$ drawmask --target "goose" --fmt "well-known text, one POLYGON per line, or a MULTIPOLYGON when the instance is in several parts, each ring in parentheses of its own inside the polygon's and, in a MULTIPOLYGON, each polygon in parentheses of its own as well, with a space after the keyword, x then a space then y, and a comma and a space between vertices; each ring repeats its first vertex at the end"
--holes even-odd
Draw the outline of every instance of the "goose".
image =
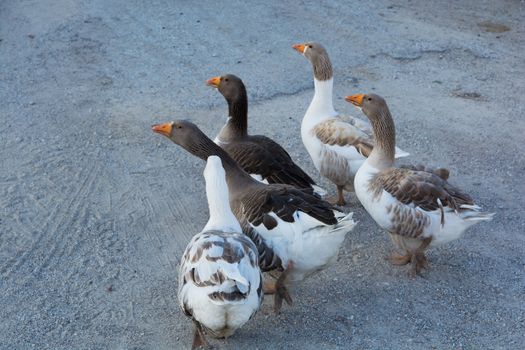
POLYGON ((279 314, 284 299, 290 306, 292 302, 289 291, 289 287, 314 273, 327 267, 336 261, 339 249, 347 233, 354 229, 355 223, 352 219, 352 213, 346 214, 338 210, 318 197, 309 193, 308 189, 300 189, 284 184, 264 184, 256 180, 240 168, 238 164, 220 147, 211 140, 194 124, 186 120, 178 120, 169 123, 159 124, 152 127, 153 131, 165 136, 192 154, 204 160, 213 155, 219 156, 225 170, 231 208, 240 223, 244 233, 249 236, 256 245, 259 253, 259 265, 263 271, 278 269, 283 271, 273 286, 274 299, 274 311, 279 314))
POLYGON ((185 250, 180 264, 178 297, 180 306, 186 316, 192 319, 195 326, 192 349, 208 345, 203 330, 217 338, 229 337, 249 320, 259 309, 263 299, 262 288, 262 275, 260 270, 257 247, 242 231, 239 223, 231 211, 225 173, 220 160, 217 156, 209 156, 204 174, 210 217, 202 231, 193 237, 185 250))
POLYGON ((242 80, 233 74, 222 75, 207 80, 207 85, 215 88, 221 93, 228 103, 228 119, 215 139, 215 143, 222 147, 243 169, 256 179, 265 183, 282 183, 292 185, 298 188, 309 188, 321 196, 325 195, 326 191, 315 184, 314 180, 301 169, 292 159, 286 150, 270 138, 260 135, 249 135, 247 130, 248 118, 248 104, 246 88, 242 80))
POLYGON ((344 98, 349 102, 362 110, 372 124, 376 143, 370 155, 357 172, 354 182, 355 192, 360 202, 380 227, 387 231, 395 244, 404 254, 393 253, 389 260, 395 265, 411 264, 410 274, 414 276, 428 266, 424 251, 430 247, 446 243, 459 238, 468 227, 483 221, 491 220, 494 213, 482 212, 480 208, 467 193, 447 182, 448 173, 440 175, 433 172, 394 167, 395 139, 395 125, 385 100, 376 94, 357 94, 344 98))
MULTIPOLYGON (((367 122, 351 116, 346 116, 347 121, 343 120, 341 115, 335 111, 332 100, 333 80, 333 73, 331 61, 326 50, 321 44, 313 42, 302 44, 297 44, 292 47, 306 57, 311 63, 313 68, 315 92, 312 100, 303 118, 301 125, 301 136, 304 145, 310 155, 313 162, 319 173, 335 184, 337 188, 337 196, 328 200, 333 204, 341 206, 346 204, 342 190, 353 192, 353 179, 358 169, 372 151, 374 143, 372 130, 367 122)), ((408 156, 410 154, 396 148, 396 158, 408 156)))

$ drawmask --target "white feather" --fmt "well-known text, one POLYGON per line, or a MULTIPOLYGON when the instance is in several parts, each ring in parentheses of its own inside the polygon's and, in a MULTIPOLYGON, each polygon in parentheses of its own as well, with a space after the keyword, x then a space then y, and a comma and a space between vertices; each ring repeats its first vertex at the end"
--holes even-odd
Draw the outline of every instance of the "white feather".
POLYGON ((266 242, 282 260, 285 268, 291 260, 294 267, 290 276, 290 281, 298 281, 315 272, 324 269, 335 261, 346 234, 354 228, 355 223, 352 219, 352 213, 346 214, 337 211, 333 211, 338 219, 338 223, 334 225, 327 225, 301 211, 295 211, 293 222, 286 222, 282 220, 273 212, 269 213, 277 222, 277 226, 270 231, 262 224, 256 226, 252 226, 263 238, 266 242))
POLYGON ((323 198, 324 197, 327 195, 327 191, 321 187, 316 185, 312 185, 312 187, 315 193, 321 197, 323 198))
POLYGON ((269 184, 267 180, 263 178, 260 174, 250 174, 251 177, 260 182, 265 184, 269 184))
POLYGON ((228 336, 250 319, 259 308, 262 300, 262 295, 258 295, 262 278, 258 263, 258 253, 255 246, 241 231, 239 223, 233 214, 229 205, 227 184, 225 178, 225 173, 219 157, 211 156, 208 160, 204 173, 207 195, 210 211, 210 218, 203 231, 194 236, 186 248, 181 261, 179 277, 179 301, 182 308, 191 312, 194 319, 210 330, 211 334, 218 337, 228 336), (250 246, 250 251, 242 257, 239 263, 230 263, 220 258, 223 254, 223 246, 212 243, 225 240, 236 249, 244 251, 246 245, 250 246), (210 298, 210 294, 220 292, 230 292, 238 290, 246 296, 242 299, 233 301, 214 299, 210 298), (211 285, 199 285, 192 282, 191 276, 197 276, 201 282, 210 280, 217 273, 221 273, 226 279, 219 284, 211 285), (216 231, 223 232, 222 236, 217 236, 216 231), (200 258, 196 255, 200 251, 200 258))
POLYGON ((240 224, 232 212, 229 203, 229 196, 227 184, 225 178, 225 172, 219 157, 215 156, 209 156, 204 172, 204 176, 206 183, 206 190, 210 215, 208 222, 204 228, 204 230, 221 230, 235 232, 241 232, 240 224))

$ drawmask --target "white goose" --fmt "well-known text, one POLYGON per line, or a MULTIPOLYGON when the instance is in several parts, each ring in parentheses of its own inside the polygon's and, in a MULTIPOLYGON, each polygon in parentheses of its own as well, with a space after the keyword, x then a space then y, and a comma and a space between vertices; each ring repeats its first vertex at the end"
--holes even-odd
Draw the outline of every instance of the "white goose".
POLYGON ((395 125, 384 99, 374 94, 359 94, 346 97, 347 101, 360 108, 372 123, 376 144, 372 152, 356 174, 354 184, 357 197, 378 225, 388 231, 393 241, 406 254, 402 255, 393 254, 390 260, 395 265, 412 264, 411 273, 415 275, 428 266, 424 252, 428 247, 448 242, 457 239, 470 226, 483 221, 491 220, 494 214, 481 211, 469 195, 448 183, 444 178, 430 172, 394 167, 395 125))
MULTIPOLYGON (((345 205, 343 190, 353 191, 353 179, 358 169, 372 150, 374 144, 373 135, 369 124, 357 118, 349 116, 344 118, 349 120, 344 122, 334 108, 332 99, 333 81, 333 72, 331 62, 325 48, 319 43, 310 42, 303 44, 297 44, 292 47, 305 56, 311 63, 313 68, 315 91, 314 96, 303 118, 301 126, 301 137, 306 148, 320 174, 327 178, 337 186, 338 196, 330 201, 341 206, 345 205)), ((396 158, 410 155, 396 148, 396 158)))
POLYGON ((262 279, 256 246, 247 236, 242 233, 240 225, 230 209, 228 189, 225 178, 225 172, 218 156, 209 156, 204 173, 210 217, 202 232, 194 236, 184 252, 180 267, 178 296, 180 305, 185 314, 195 322, 195 331, 192 349, 208 344, 204 336, 205 329, 214 337, 221 338, 230 336, 256 313, 262 303, 262 279))

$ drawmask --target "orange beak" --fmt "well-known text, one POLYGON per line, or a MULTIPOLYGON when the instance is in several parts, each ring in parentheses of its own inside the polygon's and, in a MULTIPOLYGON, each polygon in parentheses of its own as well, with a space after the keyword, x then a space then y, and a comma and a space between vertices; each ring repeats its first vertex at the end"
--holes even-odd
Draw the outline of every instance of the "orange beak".
POLYGON ((364 94, 354 94, 356 95, 346 96, 345 99, 348 103, 349 102, 358 107, 361 107, 363 102, 364 94))
POLYGON ((166 123, 162 124, 157 124, 152 126, 152 130, 153 132, 161 134, 165 136, 170 137, 172 133, 172 123, 166 123))
POLYGON ((303 44, 296 44, 292 46, 295 50, 302 54, 304 53, 305 49, 305 45, 303 44))
POLYGON ((218 77, 214 77, 208 80, 207 80, 206 84, 215 88, 218 88, 220 84, 221 78, 220 76, 216 76, 218 77))

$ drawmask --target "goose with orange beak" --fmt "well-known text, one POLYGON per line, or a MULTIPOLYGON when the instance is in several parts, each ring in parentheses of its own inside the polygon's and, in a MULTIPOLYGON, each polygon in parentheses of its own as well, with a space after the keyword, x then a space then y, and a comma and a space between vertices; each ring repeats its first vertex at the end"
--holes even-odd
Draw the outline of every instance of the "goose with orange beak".
MULTIPOLYGON (((353 186, 354 177, 358 169, 371 152, 374 145, 373 135, 369 124, 357 118, 349 116, 343 118, 334 108, 332 100, 333 80, 333 71, 331 62, 326 50, 321 44, 313 42, 293 45, 294 49, 306 57, 312 65, 314 77, 314 85, 315 89, 314 96, 303 118, 301 126, 301 136, 304 144, 315 166, 321 174, 335 184, 337 188, 337 196, 329 201, 341 206, 346 204, 343 191, 354 191, 353 186)), ((408 156, 406 152, 396 149, 396 157, 408 156)))
POLYGON ((394 265, 411 264, 410 275, 415 275, 428 266, 424 251, 429 247, 445 243, 459 238, 466 229, 474 224, 492 219, 493 213, 482 212, 480 207, 476 205, 471 197, 460 189, 448 183, 446 179, 431 172, 394 167, 395 149, 395 124, 384 98, 374 94, 355 94, 344 99, 361 109, 371 122, 376 143, 373 150, 357 172, 354 182, 355 192, 361 203, 378 225, 387 231, 396 245, 403 253, 391 255, 390 260, 394 265))
POLYGON ((346 214, 313 194, 307 189, 300 189, 284 184, 265 184, 256 180, 247 173, 229 156, 227 152, 212 141, 195 125, 188 121, 180 120, 169 123, 154 125, 151 130, 165 136, 192 154, 204 160, 212 156, 219 156, 225 173, 230 205, 233 213, 240 223, 244 233, 249 236, 256 245, 259 253, 259 265, 262 271, 268 271, 276 269, 283 271, 273 287, 274 299, 274 310, 279 313, 284 299, 290 305, 293 301, 288 291, 290 287, 311 275, 326 268, 335 262, 340 248, 347 234, 354 229, 355 223, 352 219, 352 213, 346 214))
POLYGON ((315 184, 314 180, 299 167, 284 148, 272 139, 262 135, 248 135, 248 100, 245 85, 240 78, 232 74, 227 74, 222 76, 213 77, 207 81, 207 85, 216 88, 225 98, 228 105, 228 117, 226 123, 222 128, 214 141, 226 151, 246 172, 259 181, 266 183, 283 183, 299 188, 307 188, 321 196, 325 195, 326 191, 315 184))

